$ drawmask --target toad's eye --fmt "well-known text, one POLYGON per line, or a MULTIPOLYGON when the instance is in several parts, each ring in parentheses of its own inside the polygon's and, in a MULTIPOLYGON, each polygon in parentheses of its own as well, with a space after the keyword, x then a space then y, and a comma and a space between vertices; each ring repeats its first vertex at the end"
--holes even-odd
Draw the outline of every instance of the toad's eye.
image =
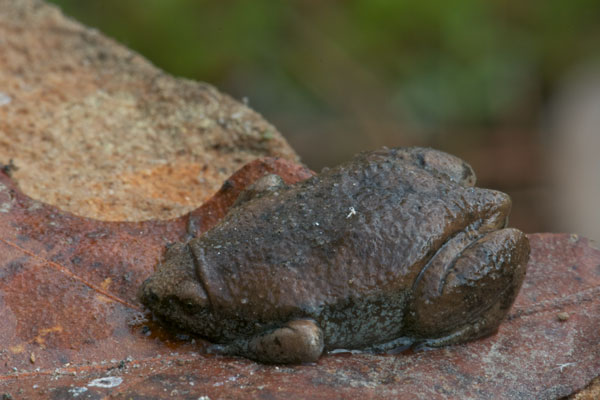
POLYGON ((185 280, 187 281, 182 282, 178 288, 176 295, 181 305, 191 309, 195 309, 209 306, 208 305, 208 299, 206 294, 201 284, 197 281, 185 280))

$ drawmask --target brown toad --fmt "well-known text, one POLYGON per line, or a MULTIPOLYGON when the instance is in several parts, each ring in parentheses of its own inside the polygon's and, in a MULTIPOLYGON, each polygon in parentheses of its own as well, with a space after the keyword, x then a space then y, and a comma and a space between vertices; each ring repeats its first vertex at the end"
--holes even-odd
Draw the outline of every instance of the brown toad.
POLYGON ((316 361, 325 349, 381 349, 413 343, 435 346, 464 342, 494 333, 514 301, 524 277, 529 253, 528 239, 520 230, 505 228, 511 205, 510 198, 501 192, 473 187, 475 176, 470 166, 454 156, 431 149, 415 148, 395 148, 362 153, 349 162, 289 187, 274 175, 265 176, 254 184, 220 223, 200 237, 171 247, 155 274, 145 281, 140 290, 140 300, 161 318, 223 345, 226 351, 267 363, 298 363, 316 361))

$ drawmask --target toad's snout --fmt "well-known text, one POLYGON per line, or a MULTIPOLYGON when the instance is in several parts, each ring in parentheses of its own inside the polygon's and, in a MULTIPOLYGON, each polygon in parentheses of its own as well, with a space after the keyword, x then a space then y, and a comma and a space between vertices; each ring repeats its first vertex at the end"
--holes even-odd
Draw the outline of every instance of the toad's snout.
POLYGON ((191 256, 185 247, 182 247, 179 256, 168 259, 164 264, 160 265, 157 271, 141 285, 139 293, 140 301, 160 316, 170 320, 177 319, 176 323, 185 326, 189 325, 189 321, 183 321, 183 319, 191 317, 195 314, 206 310, 209 306, 208 296, 202 285, 198 280, 195 273, 191 256))
POLYGON ((184 307, 201 307, 206 306, 208 301, 207 296, 202 286, 196 281, 183 276, 175 276, 175 274, 180 274, 182 270, 177 270, 165 271, 163 270, 149 278, 142 284, 139 295, 142 302, 152 308, 151 305, 157 305, 160 303, 178 303, 184 307), (165 280, 165 275, 169 275, 165 280))

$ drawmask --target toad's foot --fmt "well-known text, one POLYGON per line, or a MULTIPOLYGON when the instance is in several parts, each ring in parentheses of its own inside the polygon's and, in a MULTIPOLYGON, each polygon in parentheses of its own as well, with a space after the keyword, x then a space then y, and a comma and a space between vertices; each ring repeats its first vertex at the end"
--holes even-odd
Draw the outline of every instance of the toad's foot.
MULTIPOLYGON (((488 336, 495 333, 498 329, 499 325, 502 319, 497 316, 504 316, 506 313, 504 309, 506 305, 499 301, 487 310, 484 314, 480 316, 478 320, 471 322, 459 329, 447 335, 442 337, 426 339, 421 341, 417 341, 416 348, 431 348, 463 343, 472 340, 488 336)), ((507 288, 507 292, 502 295, 506 298, 514 297, 513 293, 508 293, 513 289, 507 288)))
POLYGON ((313 320, 300 319, 291 321, 279 328, 265 332, 259 334, 242 343, 236 343, 228 346, 227 352, 237 354, 263 363, 276 364, 296 364, 316 362, 323 352, 324 346, 323 332, 313 320))

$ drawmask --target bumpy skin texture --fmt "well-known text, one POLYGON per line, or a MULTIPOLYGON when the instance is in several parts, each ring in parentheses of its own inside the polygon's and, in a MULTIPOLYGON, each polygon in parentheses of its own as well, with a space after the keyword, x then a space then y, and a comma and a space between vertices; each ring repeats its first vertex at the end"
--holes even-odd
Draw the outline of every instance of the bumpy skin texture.
POLYGON ((523 232, 505 227, 511 204, 508 196, 500 192, 472 187, 476 179, 471 167, 456 157, 432 149, 410 148, 406 149, 386 149, 360 154, 351 161, 305 181, 288 187, 271 175, 256 183, 220 223, 202 236, 171 248, 156 273, 145 282, 140 291, 141 300, 160 317, 225 346, 228 351, 265 362, 293 363, 315 361, 324 349, 385 349, 388 342, 392 345, 422 342, 431 346, 459 343, 493 333, 512 305, 523 280, 529 253, 529 244, 523 232))

